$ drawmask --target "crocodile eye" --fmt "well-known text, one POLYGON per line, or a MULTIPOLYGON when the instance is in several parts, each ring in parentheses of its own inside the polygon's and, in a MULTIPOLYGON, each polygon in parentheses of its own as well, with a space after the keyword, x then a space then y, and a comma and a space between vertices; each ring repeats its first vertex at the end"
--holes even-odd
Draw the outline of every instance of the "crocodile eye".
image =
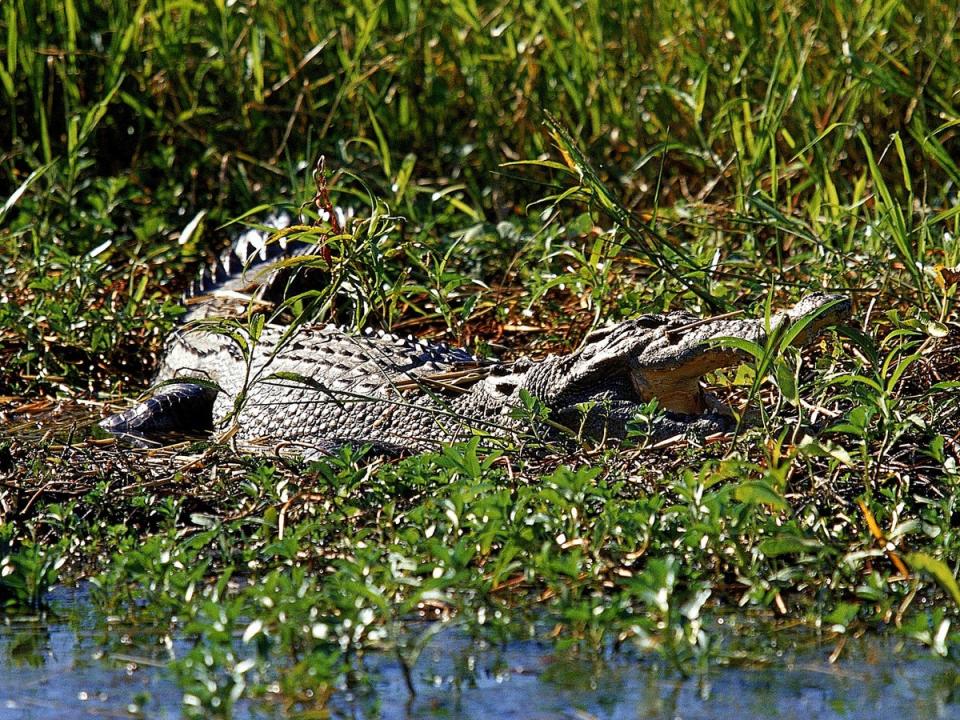
POLYGON ((610 335, 611 331, 615 329, 616 326, 610 325, 591 331, 585 338, 584 343, 588 345, 601 341, 610 335))
POLYGON ((660 314, 655 315, 644 315, 637 318, 633 321, 637 327, 648 329, 653 329, 661 327, 666 324, 666 318, 660 314))

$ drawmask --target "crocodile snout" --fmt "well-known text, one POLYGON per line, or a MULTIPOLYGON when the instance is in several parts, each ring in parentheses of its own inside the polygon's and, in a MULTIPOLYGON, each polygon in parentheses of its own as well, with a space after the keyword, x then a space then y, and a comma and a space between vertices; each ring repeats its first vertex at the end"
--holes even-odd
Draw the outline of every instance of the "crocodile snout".
POLYGON ((790 343, 797 346, 809 343, 825 329, 845 321, 851 313, 851 302, 846 296, 816 293, 805 297, 790 308, 773 314, 768 318, 746 319, 709 318, 673 327, 664 327, 637 353, 628 358, 629 373, 632 386, 644 403, 657 397, 661 407, 670 412, 685 415, 696 415, 717 409, 701 386, 702 376, 721 368, 734 366, 751 358, 750 353, 722 341, 730 338, 755 344, 763 348, 771 336, 776 337, 796 325, 800 328, 790 343))

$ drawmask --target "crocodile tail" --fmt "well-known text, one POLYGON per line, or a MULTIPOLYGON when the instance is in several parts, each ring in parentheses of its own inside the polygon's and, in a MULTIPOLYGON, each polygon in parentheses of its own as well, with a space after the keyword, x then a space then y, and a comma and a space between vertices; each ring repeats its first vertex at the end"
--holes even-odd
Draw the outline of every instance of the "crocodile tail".
MULTIPOLYGON (((188 303, 192 300, 219 291, 239 291, 250 284, 251 280, 257 277, 265 266, 287 256, 292 252, 310 244, 300 241, 290 241, 286 238, 282 238, 277 242, 268 242, 269 234, 265 231, 254 228, 250 228, 237 235, 229 248, 215 258, 214 262, 204 267, 185 294, 185 299, 188 303)), ((282 229, 291 224, 291 217, 285 213, 279 213, 268 217, 263 224, 267 227, 282 229)))
MULTIPOLYGON (((184 296, 184 302, 190 308, 184 320, 188 321, 216 315, 229 315, 242 312, 250 299, 275 305, 296 294, 321 287, 327 280, 325 272, 315 268, 278 266, 279 261, 318 252, 318 246, 311 242, 282 236, 272 243, 269 232, 255 228, 250 228, 236 236, 231 246, 201 271, 184 296)), ((263 224, 270 228, 282 229, 291 225, 292 217, 283 211, 268 217, 263 224)))

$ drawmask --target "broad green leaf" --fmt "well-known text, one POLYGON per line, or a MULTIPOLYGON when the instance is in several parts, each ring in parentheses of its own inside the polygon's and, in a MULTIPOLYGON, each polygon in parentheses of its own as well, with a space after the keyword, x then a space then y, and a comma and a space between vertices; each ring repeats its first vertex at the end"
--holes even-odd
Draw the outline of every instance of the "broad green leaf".
POLYGON ((955 604, 960 608, 960 588, 951 570, 944 562, 925 553, 919 552, 907 554, 905 558, 907 563, 915 572, 920 571, 925 572, 933 576, 941 586, 945 590, 950 594, 955 604))
POLYGON ((814 552, 822 548, 822 544, 817 541, 790 534, 785 534, 764 540, 759 545, 759 549, 768 557, 775 557, 786 554, 791 554, 807 552, 814 552))
POLYGON ((832 625, 841 627, 845 630, 856 618, 860 608, 860 604, 856 603, 841 602, 823 619, 832 625))
POLYGON ((793 371, 787 363, 777 360, 775 363, 775 375, 777 380, 777 384, 782 394, 793 404, 797 404, 799 400, 799 396, 793 371))
MULTIPOLYGON (((806 434, 801 440, 798 446, 800 453, 807 457, 819 456, 824 457, 831 457, 848 467, 854 467, 854 462, 846 449, 827 440, 820 440, 806 434)), ((864 431, 864 425, 852 424, 839 424, 830 428, 830 432, 846 432, 856 435, 861 435, 864 431)))
POLYGON ((790 506, 787 502, 774 488, 764 481, 745 481, 737 486, 734 495, 737 500, 751 504, 762 504, 778 510, 789 510, 790 506))
POLYGON ((945 324, 938 321, 931 320, 927 323, 926 330, 927 334, 935 338, 943 338, 949 335, 949 329, 945 324))

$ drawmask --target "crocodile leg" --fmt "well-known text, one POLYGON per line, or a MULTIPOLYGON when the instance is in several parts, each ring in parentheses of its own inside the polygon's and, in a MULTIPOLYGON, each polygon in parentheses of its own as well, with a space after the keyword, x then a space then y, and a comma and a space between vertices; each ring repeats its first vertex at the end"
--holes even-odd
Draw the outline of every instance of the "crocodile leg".
POLYGON ((212 413, 217 391, 190 383, 175 383, 164 387, 154 396, 123 412, 111 416, 101 421, 100 427, 109 432, 119 434, 141 435, 146 433, 172 431, 210 430, 213 424, 212 413))

